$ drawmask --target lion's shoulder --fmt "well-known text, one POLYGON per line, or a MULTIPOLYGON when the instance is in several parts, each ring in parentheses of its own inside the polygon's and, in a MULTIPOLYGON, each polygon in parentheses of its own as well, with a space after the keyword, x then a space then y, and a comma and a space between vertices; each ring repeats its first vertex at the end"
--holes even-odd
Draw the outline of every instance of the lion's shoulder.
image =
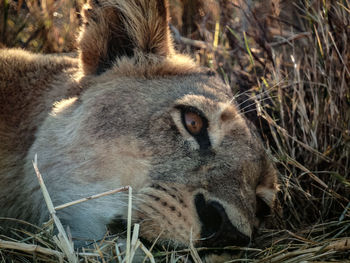
MULTIPOLYGON (((0 49, 0 139, 6 135, 9 130, 15 139, 23 134, 29 134, 29 138, 43 118, 51 109, 51 105, 58 99, 63 98, 77 92, 74 82, 71 77, 78 68, 78 60, 67 56, 57 55, 48 55, 36 54, 19 49, 0 49), (59 82, 60 85, 54 84, 59 82)), ((26 140, 20 143, 26 148, 26 140)), ((11 142, 6 143, 13 147, 11 142)))
POLYGON ((0 49, 0 76, 1 80, 9 80, 9 77, 19 78, 20 77, 22 78, 24 74, 31 72, 37 72, 39 78, 44 78, 51 74, 56 74, 60 70, 71 67, 77 67, 77 60, 68 56, 56 55, 49 55, 37 54, 27 51, 20 49, 8 49, 0 49))

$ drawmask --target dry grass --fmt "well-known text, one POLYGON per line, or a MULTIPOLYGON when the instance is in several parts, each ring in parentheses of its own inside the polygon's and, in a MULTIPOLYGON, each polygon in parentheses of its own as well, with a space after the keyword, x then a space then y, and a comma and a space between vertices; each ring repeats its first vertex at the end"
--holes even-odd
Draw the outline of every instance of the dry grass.
POLYGON ((2 0, 0 3, 0 46, 17 47, 25 48, 37 52, 53 53, 54 52, 68 52, 73 50, 75 46, 76 34, 80 19, 78 11, 83 1, 77 0, 59 0, 61 1, 49 0, 38 1, 30 0, 2 0))
MULTIPOLYGON (((266 144, 267 151, 275 163, 280 173, 281 191, 279 197, 280 208, 261 232, 251 249, 231 247, 225 250, 240 252, 229 262, 350 262, 350 66, 350 4, 349 0, 327 1, 302 0, 298 1, 256 1, 248 6, 246 1, 233 1, 217 0, 205 5, 198 1, 192 1, 192 6, 183 11, 180 0, 172 0, 173 20, 175 39, 178 46, 182 51, 191 53, 201 64, 214 68, 233 89, 238 103, 248 119, 255 123, 266 144), (196 21, 188 21, 187 17, 194 17, 196 21)), ((0 5, 0 45, 24 47, 39 52, 68 52, 74 50, 74 33, 79 23, 79 16, 76 12, 82 1, 58 1, 48 0, 39 2, 31 0, 4 0, 0 5)), ((0 259, 4 262, 59 261, 64 262, 68 261, 52 238, 52 223, 45 226, 36 234, 18 231, 18 239, 10 241, 15 243, 0 243, 0 259)), ((105 262, 124 257, 117 247, 118 237, 112 236, 94 244, 95 248, 86 251, 79 256, 85 262, 105 262)), ((198 260, 193 249, 175 252, 165 250, 153 252, 155 259, 167 262, 184 262, 192 254, 194 263, 198 260)), ((197 251, 206 250, 200 247, 197 251)), ((137 243, 137 238, 132 242, 137 243)))

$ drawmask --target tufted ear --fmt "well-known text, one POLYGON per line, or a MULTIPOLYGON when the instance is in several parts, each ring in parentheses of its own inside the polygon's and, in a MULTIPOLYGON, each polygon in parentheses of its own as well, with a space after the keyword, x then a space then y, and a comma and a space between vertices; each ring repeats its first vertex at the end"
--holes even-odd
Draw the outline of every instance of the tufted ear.
POLYGON ((133 57, 135 53, 155 54, 161 56, 167 56, 174 52, 168 25, 169 17, 168 4, 167 0, 91 0, 83 7, 82 14, 84 23, 80 34, 79 41, 80 57, 82 68, 86 74, 100 74, 110 68, 117 59, 123 56, 133 57))
POLYGON ((269 160, 265 159, 263 162, 263 166, 262 169, 263 173, 257 186, 256 190, 257 204, 257 208, 256 213, 258 218, 263 218, 270 214, 272 208, 274 207, 276 199, 276 195, 279 190, 279 187, 277 181, 277 177, 276 170, 269 160))

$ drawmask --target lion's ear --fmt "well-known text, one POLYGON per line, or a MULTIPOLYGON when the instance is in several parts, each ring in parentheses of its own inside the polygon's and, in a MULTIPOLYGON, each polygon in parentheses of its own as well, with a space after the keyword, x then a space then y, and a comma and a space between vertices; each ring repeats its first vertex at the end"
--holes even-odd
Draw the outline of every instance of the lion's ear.
POLYGON ((277 181, 277 176, 275 167, 271 163, 271 162, 266 159, 263 165, 262 173, 259 184, 257 186, 256 190, 257 204, 257 208, 256 212, 258 217, 262 218, 270 214, 271 210, 275 204, 277 192, 279 191, 279 187, 277 181))
POLYGON ((136 52, 150 53, 162 56, 167 56, 173 52, 173 48, 168 25, 169 17, 168 5, 167 0, 90 0, 83 8, 82 14, 84 23, 79 39, 80 58, 83 69, 86 74, 100 74, 110 68, 117 59, 124 56, 133 57, 136 52))

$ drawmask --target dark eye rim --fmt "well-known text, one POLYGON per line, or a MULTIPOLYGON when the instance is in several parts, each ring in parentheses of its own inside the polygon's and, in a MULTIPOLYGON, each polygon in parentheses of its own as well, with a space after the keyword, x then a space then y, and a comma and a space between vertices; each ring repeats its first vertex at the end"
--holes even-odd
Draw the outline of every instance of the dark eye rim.
POLYGON ((194 137, 204 133, 207 130, 208 126, 208 121, 203 112, 196 108, 192 106, 182 105, 178 105, 174 108, 177 108, 181 113, 181 120, 183 125, 187 131, 188 132, 194 137), (201 129, 198 133, 195 134, 191 132, 188 128, 186 124, 185 115, 188 113, 192 113, 196 114, 202 119, 203 125, 201 129))
POLYGON ((174 107, 179 110, 181 114, 181 119, 183 127, 184 127, 189 134, 195 138, 199 145, 201 150, 210 148, 211 147, 211 143, 209 138, 208 131, 209 124, 208 120, 205 116, 204 113, 195 107, 186 105, 178 105, 174 107), (201 129, 198 133, 195 134, 191 132, 188 128, 186 124, 185 115, 187 113, 192 113, 196 114, 202 119, 203 125, 201 129))

